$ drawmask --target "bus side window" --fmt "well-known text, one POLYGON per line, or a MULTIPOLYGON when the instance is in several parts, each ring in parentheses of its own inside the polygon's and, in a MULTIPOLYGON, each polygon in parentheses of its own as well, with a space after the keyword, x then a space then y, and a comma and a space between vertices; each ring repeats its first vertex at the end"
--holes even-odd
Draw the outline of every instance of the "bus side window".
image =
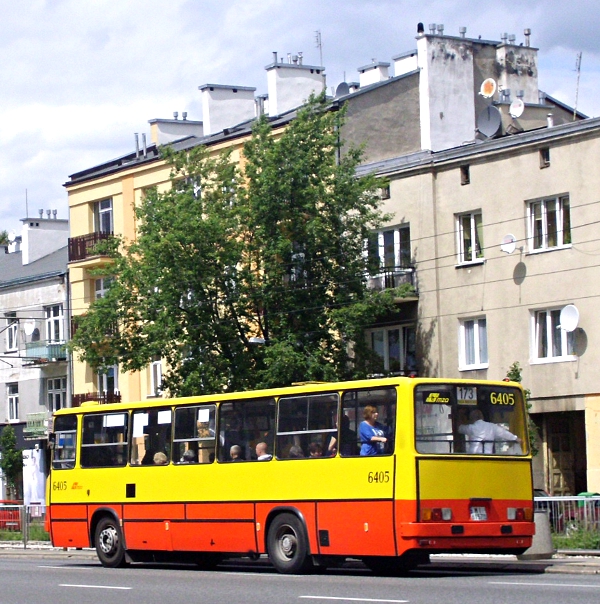
POLYGON ((128 413, 123 412, 119 413, 96 413, 83 416, 81 456, 81 466, 86 468, 99 467, 124 466, 127 462, 128 413))
POLYGON ((67 416, 59 416, 55 418, 54 425, 54 438, 52 460, 52 469, 70 469, 75 466, 77 443, 77 416, 73 415, 67 416))
POLYGON ((359 434, 361 421, 364 421, 363 410, 367 405, 375 407, 378 413, 378 421, 384 428, 387 440, 383 449, 383 454, 390 454, 394 452, 394 445, 396 418, 396 409, 397 393, 394 387, 368 390, 352 390, 344 393, 342 399, 342 418, 340 422, 340 455, 345 456, 360 456, 361 444, 359 434))
POLYGON ((324 393, 285 397, 280 398, 279 405, 276 450, 277 459, 297 459, 330 457, 332 454, 331 443, 337 441, 337 430, 336 426, 339 406, 339 395, 335 393, 324 393))
POLYGON ((154 454, 163 453, 170 459, 171 445, 172 419, 172 412, 170 408, 135 410, 132 415, 132 430, 130 460, 130 465, 154 465, 154 454))
POLYGON ((175 426, 173 442, 173 463, 212 463, 215 458, 216 436, 216 405, 178 407, 175 412, 175 426))
POLYGON ((229 402, 221 404, 219 408, 219 447, 218 458, 220 462, 232 462, 231 447, 236 446, 240 447, 241 451, 235 461, 247 461, 256 460, 255 446, 260 442, 265 442, 270 453, 273 449, 275 410, 275 399, 269 398, 229 402))

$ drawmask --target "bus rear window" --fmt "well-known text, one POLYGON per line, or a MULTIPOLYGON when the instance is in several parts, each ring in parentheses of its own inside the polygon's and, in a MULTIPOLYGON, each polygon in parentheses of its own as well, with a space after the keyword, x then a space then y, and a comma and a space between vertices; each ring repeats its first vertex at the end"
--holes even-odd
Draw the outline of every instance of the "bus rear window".
POLYGON ((415 412, 416 448, 419 453, 450 454, 522 455, 528 450, 524 402, 520 390, 514 387, 474 384, 422 384, 415 387, 415 412))

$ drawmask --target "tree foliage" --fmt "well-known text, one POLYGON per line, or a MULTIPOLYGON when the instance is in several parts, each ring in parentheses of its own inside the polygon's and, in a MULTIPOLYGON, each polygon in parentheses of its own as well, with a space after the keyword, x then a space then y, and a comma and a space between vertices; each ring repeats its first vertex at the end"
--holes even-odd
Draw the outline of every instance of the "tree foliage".
POLYGON ((15 499, 18 480, 23 468, 23 462, 22 451, 16 447, 16 438, 14 430, 11 425, 6 425, 3 429, 0 435, 0 445, 1 453, 0 464, 9 492, 11 490, 15 499))
MULTIPOLYGON (((527 411, 527 418, 529 437, 529 445, 533 456, 537 455, 539 451, 538 445, 539 439, 539 432, 537 427, 530 415, 531 404, 529 401, 531 393, 530 389, 524 389, 525 403, 527 411)), ((522 382, 522 370, 518 361, 514 361, 508 369, 506 376, 509 380, 520 383, 522 382)))
POLYGON ((113 259, 98 275, 112 275, 114 279, 105 297, 93 302, 88 313, 80 318, 71 344, 81 358, 97 369, 118 363, 122 370, 140 370, 157 356, 165 360, 164 384, 171 394, 181 395, 285 385, 295 381, 344 379, 364 376, 373 370, 377 361, 364 342, 363 329, 392 308, 394 297, 408 293, 406 288, 401 291, 373 292, 367 289, 364 244, 369 231, 383 223, 378 189, 382 184, 373 176, 356 177, 356 169, 361 159, 360 150, 342 148, 339 132, 344 112, 329 112, 323 96, 310 100, 283 132, 274 134, 265 118, 256 123, 253 134, 244 146, 241 167, 234 164, 228 152, 216 157, 200 146, 176 154, 167 147, 162 151, 172 167, 170 191, 150 190, 136 210, 138 230, 136 241, 113 240, 100 251, 113 259))

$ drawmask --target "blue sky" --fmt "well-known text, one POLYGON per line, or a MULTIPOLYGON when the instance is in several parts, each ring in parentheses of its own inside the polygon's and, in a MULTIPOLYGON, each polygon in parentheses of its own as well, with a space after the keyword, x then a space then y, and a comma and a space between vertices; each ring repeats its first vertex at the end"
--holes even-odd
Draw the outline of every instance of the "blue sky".
POLYGON ((134 133, 149 133, 149 118, 171 118, 174 111, 188 111, 188 119, 202 119, 199 85, 209 83, 254 86, 259 94, 267 91, 265 66, 271 62, 273 50, 281 56, 302 51, 307 65, 320 63, 314 32, 321 31, 323 61, 329 90, 344 80, 358 80, 357 68, 374 60, 391 62, 391 56, 415 48, 416 23, 442 23, 447 35, 457 35, 461 25, 467 27, 467 37, 499 40, 504 31, 522 41, 524 28, 532 29, 531 44, 539 49, 539 88, 572 106, 575 102, 577 78, 575 67, 578 52, 582 52, 578 108, 590 116, 600 116, 600 52, 596 41, 600 27, 600 10, 593 0, 526 2, 514 0, 464 1, 303 0, 21 0, 16 11, 14 1, 0 1, 0 229, 19 231, 28 206, 29 214, 36 216, 38 209, 58 209, 58 218, 67 218, 67 199, 63 184, 70 174, 134 150, 134 133))

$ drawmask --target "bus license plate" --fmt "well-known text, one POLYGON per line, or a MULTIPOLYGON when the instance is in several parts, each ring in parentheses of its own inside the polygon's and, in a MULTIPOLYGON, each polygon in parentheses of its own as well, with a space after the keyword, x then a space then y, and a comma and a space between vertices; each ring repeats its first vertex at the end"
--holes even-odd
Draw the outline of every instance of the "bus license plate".
POLYGON ((470 507, 470 517, 472 521, 487 521, 487 511, 485 507, 470 507))

